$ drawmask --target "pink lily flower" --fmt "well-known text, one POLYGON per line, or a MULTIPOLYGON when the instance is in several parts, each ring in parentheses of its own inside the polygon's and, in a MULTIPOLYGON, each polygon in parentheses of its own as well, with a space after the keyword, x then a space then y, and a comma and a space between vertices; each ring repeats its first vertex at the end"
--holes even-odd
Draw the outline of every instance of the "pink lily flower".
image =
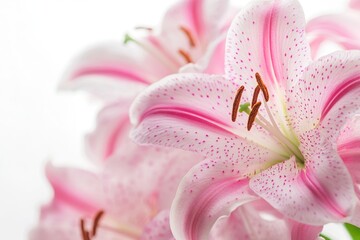
POLYGON ((73 89, 84 88, 106 99, 115 100, 136 96, 145 87, 167 75, 181 71, 204 71, 213 73, 223 71, 224 40, 226 31, 234 14, 230 10, 228 0, 182 0, 167 11, 165 15, 160 29, 154 29, 147 27, 137 27, 137 32, 142 31, 146 32, 146 37, 133 37, 138 34, 126 35, 124 44, 118 43, 105 43, 91 49, 84 53, 74 62, 65 75, 60 88, 73 89))
MULTIPOLYGON (((169 223, 169 212, 161 208, 168 208, 171 201, 167 198, 175 193, 176 185, 186 167, 182 164, 180 173, 179 169, 171 171, 174 166, 166 166, 168 171, 165 175, 163 166, 159 168, 159 161, 149 162, 135 166, 125 166, 121 161, 115 160, 106 168, 104 176, 78 169, 66 168, 56 168, 49 164, 46 169, 47 176, 54 190, 55 195, 53 201, 42 208, 40 223, 30 234, 30 240, 96 240, 131 240, 135 239, 148 240, 174 240, 169 223), (146 174, 146 172, 163 175, 154 180, 154 175, 146 174), (159 184, 156 192, 154 185, 159 184), (150 175, 153 182, 149 180, 150 175), (132 176, 128 176, 131 171, 132 176)), ((221 219, 213 228, 209 239, 214 240, 220 239, 224 240, 247 239, 254 236, 258 239, 301 239, 296 236, 308 236, 307 240, 312 239, 320 233, 322 227, 317 227, 310 230, 304 229, 302 224, 284 220, 282 216, 262 200, 255 203, 246 204, 235 211, 227 218, 221 219), (267 218, 263 218, 260 214, 267 214, 267 218)), ((181 159, 175 159, 179 164, 181 159)))
POLYGON ((78 169, 68 168, 55 168, 49 163, 46 168, 46 175, 54 190, 54 198, 51 203, 42 208, 40 222, 37 228, 30 233, 30 240, 61 240, 90 240, 99 239, 104 240, 109 239, 116 240, 146 239, 173 240, 169 225, 169 215, 168 210, 175 194, 180 179, 196 162, 190 160, 187 152, 180 155, 162 151, 155 148, 148 148, 137 153, 132 152, 126 156, 110 158, 100 173, 94 173, 78 169))
MULTIPOLYGON (((218 219, 231 213, 237 208, 259 196, 288 218, 306 224, 319 226, 331 222, 350 222, 359 226, 359 211, 357 207, 359 200, 354 189, 359 187, 354 183, 346 161, 339 154, 336 143, 345 123, 360 111, 360 51, 337 52, 312 62, 310 54, 310 48, 305 38, 305 18, 300 4, 295 0, 275 0, 271 1, 255 1, 239 13, 232 23, 227 36, 225 66, 226 77, 194 73, 171 75, 147 88, 135 101, 131 110, 131 119, 136 128, 131 136, 139 143, 168 146, 201 153, 209 159, 193 168, 180 185, 171 210, 171 225, 174 236, 179 239, 205 239, 211 227, 218 219)), ((359 145, 356 141, 352 146, 358 152, 359 145)))
POLYGON ((345 12, 337 14, 332 14, 320 16, 315 18, 308 22, 306 30, 311 40, 310 42, 313 56, 317 56, 319 49, 324 42, 332 42, 337 44, 342 49, 348 50, 353 49, 360 49, 360 34, 358 30, 360 27, 360 0, 351 0, 349 5, 349 9, 345 12))

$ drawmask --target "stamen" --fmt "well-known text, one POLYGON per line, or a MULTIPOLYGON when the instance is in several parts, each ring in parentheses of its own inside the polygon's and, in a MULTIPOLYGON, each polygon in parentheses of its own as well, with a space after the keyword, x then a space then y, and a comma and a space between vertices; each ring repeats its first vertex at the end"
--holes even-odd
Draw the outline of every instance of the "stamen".
POLYGON ((262 79, 259 73, 257 71, 255 75, 258 85, 262 91, 265 99, 266 101, 266 103, 269 99, 269 95, 268 90, 266 86, 262 80, 262 79))
POLYGON ((193 61, 189 53, 188 53, 182 49, 179 49, 178 52, 186 61, 188 63, 192 63, 193 61))
POLYGON ((90 236, 88 231, 85 230, 85 223, 84 219, 80 219, 80 226, 82 237, 83 240, 90 240, 90 236))
POLYGON ((104 215, 104 211, 102 210, 100 210, 95 216, 93 224, 92 232, 92 236, 95 236, 96 234, 97 229, 100 221, 103 215, 104 215))
POLYGON ((154 28, 143 26, 138 26, 134 28, 137 30, 143 30, 152 31, 153 29, 154 28))
POLYGON ((256 118, 256 116, 261 105, 261 102, 256 102, 258 103, 255 103, 249 115, 247 126, 248 131, 250 131, 254 122, 256 118))
POLYGON ((234 99, 232 111, 232 121, 235 122, 236 120, 239 107, 242 94, 244 90, 244 86, 241 86, 237 91, 236 95, 234 99))
POLYGON ((254 108, 252 107, 256 104, 260 90, 259 84, 255 89, 254 92, 253 96, 252 101, 251 107, 254 108))
POLYGON ((180 30, 185 33, 185 34, 187 37, 189 41, 189 43, 191 47, 195 47, 196 46, 194 37, 193 36, 190 30, 187 28, 183 26, 180 26, 180 30))

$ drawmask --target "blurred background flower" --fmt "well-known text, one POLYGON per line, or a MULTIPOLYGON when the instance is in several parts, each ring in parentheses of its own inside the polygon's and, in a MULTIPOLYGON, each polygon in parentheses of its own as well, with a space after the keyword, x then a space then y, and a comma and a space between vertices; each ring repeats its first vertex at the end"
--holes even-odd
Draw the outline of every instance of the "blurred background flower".
MULTIPOLYGON (((49 201, 52 195, 51 189, 45 178, 44 170, 46 161, 50 160, 57 165, 81 166, 88 169, 93 167, 86 159, 83 147, 83 136, 94 128, 96 114, 100 107, 100 102, 82 93, 57 93, 57 87, 61 76, 71 60, 83 50, 93 45, 106 41, 122 41, 125 33, 136 25, 157 25, 167 8, 175 2, 174 0, 156 0, 152 1, 138 0, 127 1, 103 0, 65 0, 61 1, 49 0, 3 0, 0 4, 0 29, 2 33, 0 39, 0 108, 1 112, 0 125, 0 225, 3 238, 17 240, 25 239, 31 227, 36 223, 41 205, 49 201)), ((321 14, 342 13, 347 10, 347 0, 301 0, 308 20, 321 14)), ((331 237, 335 232, 338 239, 346 239, 346 233, 342 227, 331 225, 325 228, 331 237)), ((238 6, 244 5, 248 0, 236 0, 232 3, 238 6)), ((329 50, 325 45, 321 50, 325 52, 329 50)))

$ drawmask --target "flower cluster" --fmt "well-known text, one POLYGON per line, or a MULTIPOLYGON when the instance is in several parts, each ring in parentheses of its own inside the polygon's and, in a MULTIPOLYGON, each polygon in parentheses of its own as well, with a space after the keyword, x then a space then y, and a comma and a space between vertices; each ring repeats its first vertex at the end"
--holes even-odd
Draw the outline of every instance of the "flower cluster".
POLYGON ((47 164, 46 175, 54 190, 54 199, 42 208, 39 225, 30 232, 30 240, 172 240, 299 239, 318 239, 325 223, 349 223, 360 227, 360 36, 356 29, 360 27, 359 9, 360 1, 354 0, 350 3, 353 13, 318 17, 306 23, 302 8, 297 0, 254 0, 242 9, 237 9, 224 0, 183 0, 167 11, 160 28, 139 27, 131 34, 126 34, 124 43, 107 43, 89 50, 76 59, 67 72, 61 85, 65 89, 85 89, 103 99, 105 105, 98 115, 97 128, 86 137, 87 154, 98 170, 93 172, 70 168, 60 168, 47 164), (318 58, 319 47, 326 40, 336 43, 343 49, 318 58))

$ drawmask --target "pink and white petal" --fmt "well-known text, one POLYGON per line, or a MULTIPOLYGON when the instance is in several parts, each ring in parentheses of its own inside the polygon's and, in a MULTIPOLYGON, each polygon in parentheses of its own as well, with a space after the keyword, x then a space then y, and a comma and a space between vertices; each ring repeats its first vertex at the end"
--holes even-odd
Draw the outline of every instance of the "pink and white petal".
POLYGON ((176 28, 183 26, 189 29, 198 40, 204 41, 208 41, 218 36, 222 29, 226 23, 227 14, 230 9, 228 0, 186 0, 180 2, 169 10, 166 14, 163 20, 162 31, 163 33, 170 32, 174 33, 176 28))
POLYGON ((169 167, 169 161, 167 153, 158 148, 150 147, 140 147, 131 149, 131 151, 117 154, 111 158, 106 162, 103 174, 103 187, 107 201, 108 210, 113 216, 119 224, 131 225, 141 229, 148 223, 159 209, 159 181, 163 176, 165 169, 169 167))
POLYGON ((82 240, 81 234, 80 231, 80 224, 78 228, 73 227, 69 224, 61 224, 61 223, 57 221, 58 222, 39 223, 39 226, 38 226, 30 231, 28 239, 31 240, 50 240, 48 239, 55 240, 82 240))
POLYGON ((71 211, 82 213, 87 216, 91 215, 101 209, 104 203, 104 199, 101 193, 101 183, 99 177, 93 173, 84 170, 72 168, 60 168, 54 167, 50 162, 46 166, 46 175, 54 191, 54 199, 52 203, 49 207, 44 207, 42 211, 42 217, 54 211, 67 211, 66 209, 71 209, 71 211))
POLYGON ((352 217, 348 222, 358 227, 360 227, 360 201, 358 200, 357 204, 352 217))
POLYGON ((348 119, 360 110, 360 51, 339 51, 321 58, 313 63, 305 70, 303 78, 290 90, 289 97, 290 97, 288 109, 294 129, 299 134, 319 126, 323 129, 324 134, 328 135, 328 138, 335 142, 342 127, 348 119))
POLYGON ((310 43, 313 56, 317 56, 319 47, 325 42, 333 42, 339 45, 344 49, 360 49, 360 33, 356 30, 360 23, 360 18, 356 12, 347 12, 346 14, 328 15, 321 16, 313 19, 307 23, 306 30, 310 39, 310 43))
MULTIPOLYGON (((267 239, 271 240, 284 239, 284 240, 289 239, 290 240, 290 234, 291 230, 283 219, 279 219, 275 218, 264 219, 259 211, 250 202, 239 207, 234 211, 233 211, 229 217, 223 218, 217 222, 212 230, 212 235, 211 236, 213 240, 219 239, 228 240, 241 239, 245 240, 258 239, 267 239)), ((259 200, 255 202, 262 201, 263 200, 259 200)), ((310 237, 305 239, 311 239, 310 237)))
POLYGON ((359 10, 360 10, 360 1, 358 0, 350 0, 350 2, 349 6, 354 9, 359 10))
POLYGON ((157 214, 153 220, 145 227, 141 240, 174 240, 170 227, 169 215, 169 211, 164 210, 157 214))
POLYGON ((294 0, 287 1, 283 0, 276 1, 253 1, 238 14, 233 21, 228 33, 226 47, 225 71, 228 79, 234 82, 244 85, 248 92, 252 95, 254 89, 257 85, 255 78, 255 73, 259 72, 265 83, 270 89, 270 95, 282 93, 277 91, 279 87, 285 90, 289 86, 293 85, 299 78, 311 59, 310 54, 310 49, 305 38, 305 18, 301 7, 298 1, 294 0))
POLYGON ((353 212, 356 198, 351 178, 341 159, 337 156, 336 152, 324 148, 322 152, 315 154, 306 160, 306 169, 299 169, 294 157, 282 163, 277 164, 255 176, 250 181, 250 188, 260 196, 270 203, 273 207, 281 212, 287 217, 303 223, 314 225, 322 225, 331 222, 343 222, 350 218, 353 212))
POLYGON ((205 160, 192 168, 185 176, 180 184, 170 212, 170 223, 173 234, 176 239, 189 239, 187 240, 207 239, 211 229, 217 220, 222 217, 227 216, 239 206, 246 203, 254 200, 258 198, 248 187, 248 178, 241 178, 242 174, 239 170, 239 161, 221 161, 205 160))
POLYGON ((360 114, 356 115, 345 124, 345 126, 342 130, 337 141, 337 149, 338 153, 344 162, 348 169, 354 181, 356 187, 355 189, 360 197, 360 114))
POLYGON ((170 209, 172 203, 176 193, 178 187, 181 180, 191 168, 203 160, 205 159, 198 154, 191 152, 181 150, 177 149, 167 149, 167 154, 165 157, 166 164, 164 168, 163 167, 163 172, 159 174, 159 178, 157 186, 158 192, 158 209, 170 209))
POLYGON ((221 76, 200 74, 176 74, 168 77, 154 84, 141 93, 131 106, 130 117, 135 128, 132 133, 133 140, 141 144, 159 145, 178 148, 189 151, 193 151, 214 159, 228 160, 235 159, 246 159, 243 163, 247 173, 262 167, 265 162, 283 159, 281 147, 274 142, 268 140, 267 136, 262 129, 254 127, 251 132, 246 131, 247 114, 238 114, 238 119, 234 124, 231 120, 232 103, 238 86, 224 80, 221 76))
POLYGON ((309 225, 294 221, 290 220, 288 220, 288 223, 291 229, 291 240, 301 240, 305 239, 314 240, 318 239, 321 232, 322 232, 323 226, 317 226, 309 225))
POLYGON ((118 101, 108 105, 101 110, 98 115, 97 120, 96 127, 94 131, 87 135, 85 139, 85 143, 86 151, 90 159, 97 163, 102 163, 117 152, 128 151, 131 146, 136 144, 129 139, 129 134, 131 126, 129 118, 129 111, 130 101, 118 101))
POLYGON ((74 60, 64 75, 60 88, 63 89, 84 89, 96 95, 110 100, 127 97, 133 97, 146 86, 151 83, 170 73, 154 56, 152 56, 137 44, 130 42, 126 45, 120 42, 112 42, 99 45, 88 50, 74 60))

